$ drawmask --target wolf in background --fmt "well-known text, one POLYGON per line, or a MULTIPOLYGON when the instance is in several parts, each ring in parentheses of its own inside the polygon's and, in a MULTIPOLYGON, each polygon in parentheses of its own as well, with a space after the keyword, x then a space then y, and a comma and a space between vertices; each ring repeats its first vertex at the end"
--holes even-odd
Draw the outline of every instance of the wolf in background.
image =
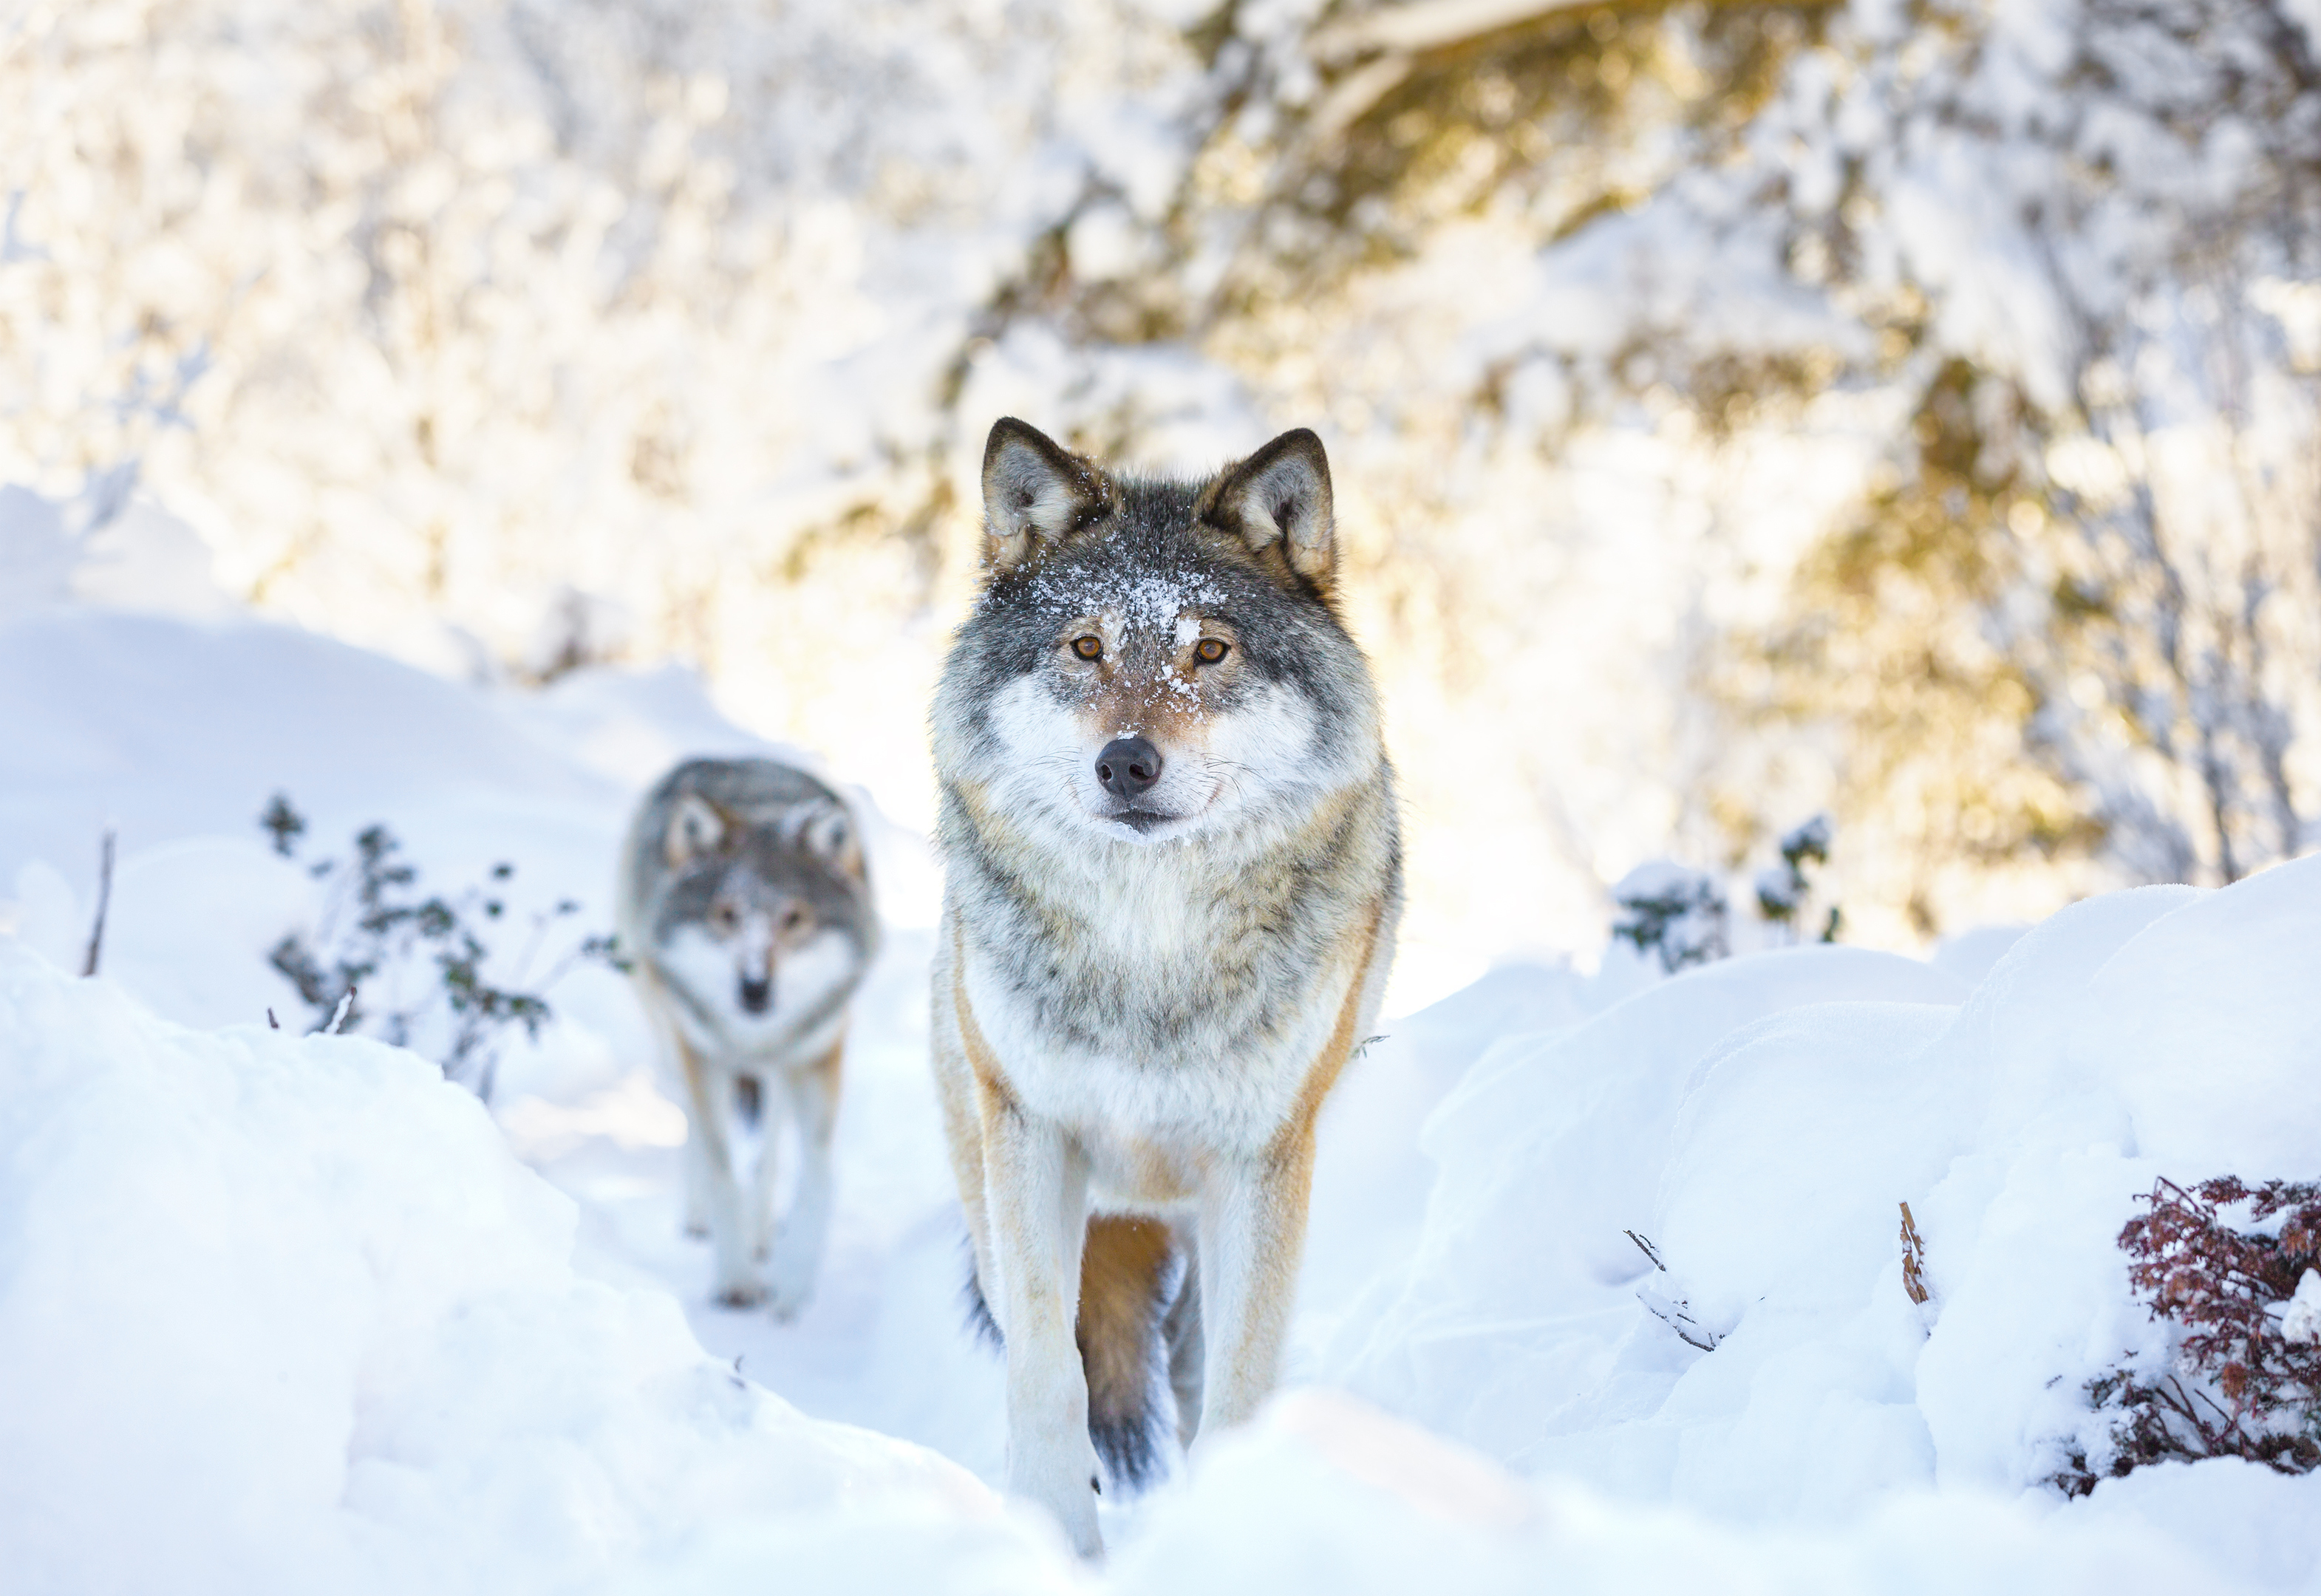
POLYGON ((1115 477, 1011 417, 994 425, 983 460, 987 581, 948 658, 931 713, 946 895, 933 979, 933 1060, 948 1142, 973 1242, 975 1291, 1006 1348, 1009 1490, 1051 1509, 1083 1555, 1101 1551, 1095 1506, 1099 1454, 1116 1485, 1142 1482, 1172 1429, 1182 1443, 1249 1418, 1275 1381, 1302 1247, 1318 1109, 1378 1010, 1403 898, 1396 803, 1370 672, 1336 612, 1337 550, 1327 459, 1312 432, 1292 431, 1204 483, 1115 477))
POLYGON ((713 1241, 715 1297, 732 1307, 768 1301, 778 1318, 792 1318, 810 1296, 827 1231, 832 1198, 832 1145, 849 1001, 878 947, 879 934, 859 828, 842 799, 811 775, 768 759, 692 760, 671 771, 642 801, 623 846, 617 895, 618 930, 642 1004, 680 1083, 687 1117, 687 1230, 713 1241), (773 1222, 778 1148, 784 1122, 796 1126, 800 1160, 794 1197, 778 1228, 773 1222), (745 1191, 736 1132, 750 1119, 759 1122, 759 1163, 745 1191))

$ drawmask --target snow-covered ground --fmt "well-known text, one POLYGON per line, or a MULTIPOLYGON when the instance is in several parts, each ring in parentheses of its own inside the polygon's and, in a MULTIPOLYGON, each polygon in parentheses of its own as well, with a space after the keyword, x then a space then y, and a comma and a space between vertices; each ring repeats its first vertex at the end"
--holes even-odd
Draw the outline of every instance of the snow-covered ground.
POLYGON ((613 843, 633 797, 679 754, 753 747, 683 674, 579 673, 534 695, 462 688, 335 642, 256 622, 50 606, 0 627, 0 1583, 14 1591, 2321 1591, 2321 1475, 2291 1480, 2234 1461, 2147 1469, 2070 1502, 2042 1482, 2075 1446, 2103 1447, 2082 1384, 2123 1358, 2156 1368, 2171 1349, 2130 1296, 2115 1236, 2154 1177, 2321 1175, 2321 858, 2287 864, 2219 893, 2167 887, 2088 900, 2022 935, 1966 938, 1930 962, 1845 946, 1755 954, 1664 980, 1616 954, 1597 971, 1514 965, 1387 1027, 1329 1108, 1288 1391, 1255 1429, 1137 1503, 1106 1503, 1109 1565, 1078 1570, 1044 1524, 992 1493, 1004 1445, 999 1364, 964 1328, 961 1234, 925 1068, 922 983, 937 885, 922 840, 890 824, 872 828, 888 947, 859 1009, 842 1124, 838 1223, 818 1297, 795 1325, 708 1305, 706 1247, 678 1235, 678 1114, 655 1085, 640 1019, 617 974, 578 964, 554 986, 555 1023, 505 1059, 492 1110, 398 1049, 267 1026, 305 1011, 264 953, 319 912, 320 885, 266 847, 256 817, 279 790, 311 817, 310 858, 384 820, 432 882, 451 886, 512 862, 511 924, 564 896, 582 903, 554 936, 605 926, 613 843), (100 980, 78 980, 102 830, 121 843, 100 980), (1907 1200, 1925 1239, 1930 1302, 1905 1294, 1898 1227, 1907 1200), (1682 1306, 1702 1350, 1654 1315, 1682 1306))

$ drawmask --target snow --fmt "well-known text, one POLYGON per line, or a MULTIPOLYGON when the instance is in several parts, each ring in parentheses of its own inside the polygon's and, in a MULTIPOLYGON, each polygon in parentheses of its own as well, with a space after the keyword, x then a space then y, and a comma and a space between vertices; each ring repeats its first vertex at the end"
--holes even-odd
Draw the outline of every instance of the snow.
POLYGON ((957 1468, 918 1449, 804 1417, 704 1354, 667 1294, 614 1288, 574 1271, 575 1206, 511 1158, 484 1108, 419 1058, 358 1038, 301 1037, 248 1024, 195 1032, 157 1019, 114 983, 73 981, 24 949, 0 947, 1 1340, 15 1374, 0 1416, 0 1522, 14 1590, 475 1590, 555 1587, 679 1556, 689 1536, 737 1516, 851 1519, 852 1535, 879 1537, 884 1518, 964 1527, 1001 1517, 988 1491, 957 1468))
POLYGON ((2282 1315, 2281 1333, 2283 1340, 2293 1345, 2311 1345, 2321 1342, 2321 1272, 2308 1268, 2300 1279, 2298 1288, 2282 1315))
MULTIPOLYGON (((1819 944, 1724 959, 1672 978, 1624 947, 1596 964, 1512 963, 1382 1030, 1327 1108, 1288 1391, 1264 1418, 1140 1501, 1104 1503, 1110 1563, 1078 1570, 1044 1522, 994 1495, 1005 1441, 1000 1367, 962 1324, 960 1225, 925 1067, 924 979, 936 885, 923 842, 865 808, 890 942, 860 1002, 840 1132, 839 1215, 819 1295, 795 1326, 709 1306, 705 1249, 677 1231, 680 1117, 656 1084, 633 1001, 616 975, 582 967, 551 991, 556 1022, 507 1055, 490 1111, 415 1056, 369 1040, 269 1030, 264 1011, 294 1012, 264 951, 316 912, 317 883, 265 847, 255 817, 277 789, 309 811, 316 850, 384 819, 434 880, 510 859, 525 901, 579 898, 572 935, 602 926, 624 807, 678 754, 765 746, 723 720, 688 674, 584 669, 536 693, 453 683, 292 627, 46 604, 0 632, 0 1540, 12 1591, 2310 1591, 2321 1586, 2321 1482, 2229 1461, 2148 1468, 2069 1501, 2043 1482, 2073 1448, 2105 1455, 2082 1384, 2115 1363, 2162 1367, 2170 1341, 2131 1296, 2116 1235, 2154 1178, 2311 1176, 2321 1130, 2320 858, 2289 862, 2217 892, 2163 887, 2089 898, 2037 925, 1961 937, 1931 960, 1819 944), (121 837, 102 975, 79 980, 100 826, 121 837), (1901 1289, 1900 1204, 1924 1235, 1930 1302, 1901 1289), (1661 1316, 1679 1306, 1714 1351, 1687 1343, 1661 1316)), ((2310 1333, 2321 1275, 2287 1309, 2310 1333)))

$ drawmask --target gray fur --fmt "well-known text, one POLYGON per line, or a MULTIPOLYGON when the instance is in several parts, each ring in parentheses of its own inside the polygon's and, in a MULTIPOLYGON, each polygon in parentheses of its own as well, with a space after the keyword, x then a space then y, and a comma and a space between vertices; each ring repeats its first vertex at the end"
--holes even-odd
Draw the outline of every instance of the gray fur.
POLYGON ((803 771, 763 758, 729 760, 695 759, 678 765, 647 795, 634 818, 623 857, 623 943, 647 958, 681 924, 697 920, 721 890, 730 890, 754 903, 785 892, 810 903, 821 923, 843 928, 866 966, 879 946, 879 929, 867 880, 849 880, 802 842, 796 825, 802 811, 828 808, 854 820, 842 798, 803 771), (667 833, 675 806, 685 795, 696 795, 742 822, 741 834, 687 868, 670 870, 657 844, 667 833))
POLYGON ((669 772, 641 802, 622 850, 617 892, 619 934, 687 1113, 687 1228, 712 1236, 720 1299, 739 1306, 771 1294, 777 1314, 795 1313, 811 1287, 829 1210, 829 1147, 847 1005, 878 948, 879 935, 857 820, 841 797, 809 774, 768 759, 690 760, 669 772), (784 1117, 798 1124, 804 1161, 796 1198, 777 1232, 772 1211, 774 1135, 784 1117), (742 1191, 735 1132, 767 1114, 752 1191, 742 1191))
MULTIPOLYGON (((1205 484, 1128 479, 1119 481, 1117 512, 1037 561, 996 573, 959 633, 942 677, 932 715, 942 788, 938 842, 947 866, 946 889, 1060 1043, 1088 1046, 1115 1040, 1164 1068, 1172 1055, 1213 1051, 1237 1036, 1273 1032, 1281 1001, 1303 991, 1303 976, 1347 915, 1379 894, 1383 876, 1399 900, 1400 860, 1390 766, 1379 752, 1370 777, 1349 794, 1291 789, 1231 833, 1179 844, 1195 889, 1237 905, 1238 934, 1168 967, 1123 969, 1070 956, 1069 948, 1090 944, 1074 904, 1050 892, 1023 853, 1054 846, 1086 854, 1090 844, 1037 814, 997 836, 978 826, 961 798, 960 779, 996 779, 1004 755, 989 721, 993 698, 1015 678, 1039 673, 1054 652, 1058 628, 1092 601, 1120 600, 1131 609, 1130 669, 1151 661, 1173 615, 1138 614, 1133 601, 1142 592, 1202 594, 1204 608, 1234 623, 1248 670, 1236 689, 1221 694, 1215 711, 1228 715, 1265 686, 1288 686, 1304 700, 1322 740, 1317 762, 1356 761, 1376 737, 1373 691, 1362 655, 1318 588, 1293 571, 1269 569, 1241 538, 1195 519, 1205 484), (1351 798, 1337 818, 1321 828, 1285 838, 1327 798, 1351 798)), ((1073 688, 1058 677, 1050 690, 1061 702, 1073 688)), ((1124 841, 1103 845, 1124 856, 1138 844, 1124 841)))
POLYGON ((969 1299, 1004 1336, 1011 1369, 1009 1489, 1051 1508, 1083 1553, 1098 1546, 1086 1467, 1056 1426, 1055 1368, 1078 1367, 1091 1451, 1121 1483, 1146 1477, 1166 1439, 1244 1419, 1273 1381, 1303 1219, 1315 1114, 1351 1041, 1376 1017, 1403 894, 1395 793, 1368 665, 1336 611, 1337 548, 1327 462, 1314 433, 1293 431, 1205 482, 1110 475, 1011 418, 994 426, 985 455, 987 583, 955 638, 931 711, 946 907, 934 967, 933 1058, 978 1273, 969 1299), (1166 1220, 1179 1263, 1150 1272, 1151 1300, 1088 1318, 1099 1229, 1087 1231, 1077 1361, 1040 1312, 1071 1286, 1040 1273, 1061 1241, 1038 1233, 1060 1218, 1044 1194, 1083 1188, 1089 1210, 1166 1220))

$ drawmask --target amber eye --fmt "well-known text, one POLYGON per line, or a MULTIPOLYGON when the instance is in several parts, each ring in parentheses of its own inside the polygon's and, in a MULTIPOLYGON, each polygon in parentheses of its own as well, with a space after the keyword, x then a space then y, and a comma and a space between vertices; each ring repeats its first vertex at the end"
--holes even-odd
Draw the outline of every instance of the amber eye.
POLYGON ((1089 634, 1075 639, 1070 645, 1076 655, 1082 660, 1093 661, 1100 657, 1103 652, 1103 646, 1100 639, 1089 634))
POLYGON ((1204 639, 1197 644, 1195 652, 1197 661, 1206 664, 1214 664, 1222 661, 1230 652, 1230 645, 1223 640, 1212 637, 1204 639))
POLYGON ((737 910, 732 904, 720 902, 713 907, 710 917, 713 924, 719 931, 730 933, 738 926, 740 917, 737 910))

